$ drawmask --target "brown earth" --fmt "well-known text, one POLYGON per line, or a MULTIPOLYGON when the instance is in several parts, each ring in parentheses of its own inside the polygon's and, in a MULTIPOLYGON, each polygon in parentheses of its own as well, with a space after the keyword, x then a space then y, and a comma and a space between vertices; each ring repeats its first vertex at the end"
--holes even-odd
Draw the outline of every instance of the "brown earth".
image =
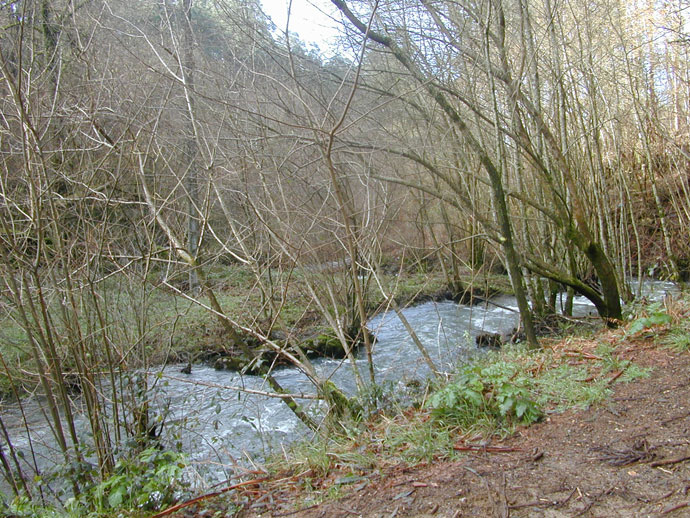
MULTIPOLYGON (((226 516, 318 518, 389 518, 412 517, 424 518, 495 517, 603 517, 690 516, 690 353, 677 354, 654 346, 648 341, 637 341, 619 347, 619 353, 640 365, 653 367, 652 377, 624 384, 612 376, 611 383, 615 390, 611 398, 586 410, 574 410, 552 415, 538 424, 520 429, 512 438, 481 445, 459 441, 457 448, 466 448, 459 459, 414 466, 396 466, 384 469, 383 473, 366 475, 348 487, 343 498, 297 511, 294 504, 303 500, 298 476, 243 487, 245 507, 239 514, 231 513, 226 516)), ((222 507, 221 501, 208 502, 203 511, 187 509, 177 517, 211 516, 222 507)), ((337 479, 332 473, 322 482, 334 484, 337 479)))

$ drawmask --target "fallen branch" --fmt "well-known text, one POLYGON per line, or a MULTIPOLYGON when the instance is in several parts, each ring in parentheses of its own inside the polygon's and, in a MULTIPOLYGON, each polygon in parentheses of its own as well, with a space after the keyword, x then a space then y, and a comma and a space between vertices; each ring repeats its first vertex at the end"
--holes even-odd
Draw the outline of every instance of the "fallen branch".
POLYGON ((594 354, 582 351, 569 350, 564 351, 564 355, 568 357, 577 357, 577 358, 581 357, 585 359, 592 360, 603 360, 603 358, 594 354))
POLYGON ((513 504, 509 506, 509 509, 517 509, 529 507, 559 507, 564 505, 571 499, 575 492, 576 492, 577 488, 574 488, 569 494, 568 496, 561 500, 538 500, 530 502, 519 504, 513 504))
POLYGON ((169 508, 157 514, 150 517, 151 518, 161 518, 171 514, 179 510, 192 505, 203 500, 215 497, 227 492, 241 487, 255 485, 268 480, 268 476, 263 478, 255 479, 242 482, 229 486, 220 490, 202 495, 176 505, 169 508))
POLYGON ((278 514, 274 514, 271 516, 276 517, 281 517, 290 516, 298 513, 304 511, 318 507, 321 503, 317 503, 310 506, 291 511, 283 513, 278 514))
POLYGON ((661 421, 661 425, 664 426, 669 423, 677 420, 684 419, 690 416, 690 412, 686 412, 686 413, 681 414, 661 421))
POLYGON ((602 452, 602 455, 597 459, 611 465, 620 467, 636 463, 649 461, 655 457, 652 451, 655 448, 650 448, 646 440, 643 439, 635 442, 631 448, 622 450, 617 450, 606 447, 593 448, 594 451, 602 452))
POLYGON ((657 467, 669 465, 678 463, 683 462, 690 459, 690 454, 685 456, 676 458, 659 460, 651 463, 650 464, 651 467, 657 467))
POLYGON ((623 374, 624 370, 619 370, 608 380, 608 384, 610 385, 623 374))
POLYGON ((690 504, 689 502, 684 502, 668 507, 661 512, 662 515, 668 514, 672 512, 689 506, 690 504))
POLYGON ((459 451, 485 452, 488 453, 499 453, 520 452, 525 450, 521 448, 508 447, 496 446, 486 446, 478 444, 466 444, 464 445, 454 445, 454 450, 459 451))

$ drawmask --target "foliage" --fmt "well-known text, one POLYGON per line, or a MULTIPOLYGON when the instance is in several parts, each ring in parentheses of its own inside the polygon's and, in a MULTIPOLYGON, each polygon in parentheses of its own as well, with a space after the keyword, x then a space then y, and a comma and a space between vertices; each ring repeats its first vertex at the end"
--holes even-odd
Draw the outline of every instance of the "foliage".
POLYGON ((77 497, 70 500, 67 506, 75 515, 83 515, 92 513, 108 515, 117 510, 158 510, 179 500, 186 486, 183 475, 185 460, 183 455, 169 450, 162 450, 156 447, 150 447, 131 457, 119 459, 112 475, 101 483, 95 485, 77 497))
POLYGON ((386 457, 395 458, 408 463, 429 462, 436 458, 446 458, 453 455, 453 432, 451 428, 444 426, 440 426, 437 422, 422 419, 402 422, 394 422, 386 428, 383 443, 386 449, 386 457))
POLYGON ((672 328, 661 340, 662 344, 679 353, 690 351, 690 329, 683 326, 678 326, 672 328))
POLYGON ((670 302, 667 309, 668 313, 674 318, 667 331, 663 336, 659 337, 659 342, 663 345, 678 353, 687 352, 690 348, 690 319, 688 319, 688 311, 687 309, 690 305, 690 298, 685 294, 670 302))
POLYGON ((5 516, 13 518, 58 518, 64 516, 64 514, 50 506, 45 506, 32 500, 25 496, 18 496, 9 503, 5 503, 4 500, 0 499, 0 516, 5 516))
MULTIPOLYGON (((337 443, 330 441, 320 440, 300 443, 294 446, 291 450, 291 454, 288 460, 289 463, 299 470, 310 470, 316 477, 326 475, 331 468, 333 458, 331 454, 333 450, 337 449, 337 443)), ((282 463, 282 460, 278 460, 277 463, 282 463)))
POLYGON ((656 340, 679 354, 690 350, 690 324, 686 316, 685 309, 689 301, 681 299, 675 300, 669 299, 668 306, 660 302, 633 308, 633 319, 626 332, 626 336, 634 336, 646 331, 654 331, 656 340))
POLYGON ((590 370, 584 366, 573 366, 563 363, 543 372, 535 382, 537 394, 537 400, 540 405, 550 404, 556 412, 563 411, 568 408, 586 408, 597 402, 602 400, 610 394, 610 389, 608 383, 605 379, 596 379, 589 382, 582 382, 590 377, 590 370))
POLYGON ((646 314, 635 319, 629 326, 626 333, 627 336, 633 336, 637 334, 650 329, 668 324, 672 322, 672 318, 662 307, 660 303, 656 303, 647 307, 645 311, 646 314))
POLYGON ((499 422, 504 419, 508 424, 514 421, 523 424, 533 423, 541 417, 542 411, 534 400, 532 393, 533 383, 529 377, 520 372, 516 364, 500 361, 486 365, 469 365, 463 369, 457 379, 432 395, 428 403, 436 417, 445 420, 456 421, 464 426, 472 425, 473 421, 487 417, 494 418, 499 422))

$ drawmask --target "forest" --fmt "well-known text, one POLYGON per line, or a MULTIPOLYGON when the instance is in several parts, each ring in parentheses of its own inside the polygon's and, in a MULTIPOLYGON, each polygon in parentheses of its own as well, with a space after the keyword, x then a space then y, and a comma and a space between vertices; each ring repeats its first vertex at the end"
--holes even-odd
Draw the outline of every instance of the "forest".
MULTIPOLYGON (((512 337, 540 355, 544 325, 558 313, 572 319, 574 301, 587 299, 601 326, 615 329, 626 321, 626 307, 640 298, 641 278, 684 283, 690 278, 690 35, 687 0, 323 0, 340 28, 330 53, 305 44, 288 27, 276 27, 257 0, 0 0, 0 372, 0 465, 4 478, 0 501, 12 516, 32 516, 51 507, 80 516, 120 508, 160 510, 181 498, 160 480, 184 478, 172 428, 156 397, 165 364, 184 364, 190 371, 203 362, 263 378, 260 388, 228 387, 229 399, 251 390, 280 402, 315 436, 328 437, 341 421, 375 413, 385 399, 376 378, 376 336, 366 323, 384 309, 397 313, 434 380, 447 376, 406 321, 402 308, 433 297, 473 304, 500 292, 514 296, 520 321, 512 337), (161 478, 135 496, 125 494, 123 465, 143 455, 161 478), (343 369, 351 370, 359 397, 322 375, 313 363, 318 356, 343 358, 343 369), (52 468, 41 464, 31 446, 34 421, 44 420, 55 449, 52 468), (285 388, 278 372, 285 364, 296 368, 314 386, 312 395, 285 388), (315 398, 319 412, 303 404, 315 398)), ((511 409, 520 421, 533 407, 518 402, 511 409)), ((666 321, 655 312, 649 325, 666 321)))

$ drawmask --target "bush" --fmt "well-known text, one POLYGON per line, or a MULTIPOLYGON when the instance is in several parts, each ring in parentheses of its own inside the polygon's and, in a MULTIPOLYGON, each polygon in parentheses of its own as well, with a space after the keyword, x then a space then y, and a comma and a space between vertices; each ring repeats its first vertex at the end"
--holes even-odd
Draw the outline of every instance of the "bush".
POLYGON ((131 457, 121 459, 116 463, 112 476, 89 489, 68 503, 68 507, 76 516, 92 513, 111 515, 114 510, 157 510, 170 505, 179 500, 186 485, 183 479, 185 464, 184 456, 179 453, 154 447, 150 447, 131 457))
POLYGON ((440 419, 453 421, 464 427, 472 427, 478 420, 491 419, 498 420, 510 425, 514 423, 529 424, 539 420, 543 413, 532 397, 532 379, 520 372, 519 367, 514 364, 506 362, 496 362, 485 366, 479 365, 469 365, 464 368, 457 379, 432 395, 428 403, 434 416, 440 419))

